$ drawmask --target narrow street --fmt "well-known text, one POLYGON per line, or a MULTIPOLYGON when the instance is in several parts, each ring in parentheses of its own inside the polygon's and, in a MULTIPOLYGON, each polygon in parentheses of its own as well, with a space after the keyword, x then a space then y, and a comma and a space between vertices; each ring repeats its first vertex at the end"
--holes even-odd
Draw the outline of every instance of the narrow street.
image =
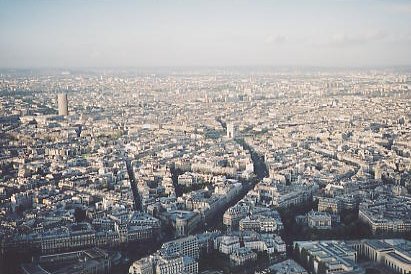
POLYGON ((142 205, 141 198, 138 192, 136 178, 135 180, 135 176, 131 163, 132 162, 128 159, 125 160, 128 174, 129 175, 130 183, 134 199, 134 210, 142 211, 142 205))

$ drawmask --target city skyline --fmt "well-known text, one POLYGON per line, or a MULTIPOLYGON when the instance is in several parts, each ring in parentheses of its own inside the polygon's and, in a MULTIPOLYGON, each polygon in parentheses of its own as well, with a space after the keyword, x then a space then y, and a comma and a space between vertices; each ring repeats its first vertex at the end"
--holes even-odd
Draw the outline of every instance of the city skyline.
POLYGON ((27 274, 356 274, 390 273, 411 274, 411 0, 272 0, 224 0, 220 1, 156 0, 56 0, 22 1, 0 0, 0 273, 27 274))

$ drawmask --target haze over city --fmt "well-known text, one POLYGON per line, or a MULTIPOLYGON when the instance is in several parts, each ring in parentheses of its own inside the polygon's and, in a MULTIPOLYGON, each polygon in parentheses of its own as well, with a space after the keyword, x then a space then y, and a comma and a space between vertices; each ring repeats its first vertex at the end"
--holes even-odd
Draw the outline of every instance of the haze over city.
POLYGON ((123 1, 61 1, 13 1, 1 0, 0 5, 0 68, 87 67, 133 67, 156 66, 251 66, 259 65, 280 66, 310 66, 349 67, 411 65, 411 29, 411 2, 404 0, 385 1, 373 0, 358 1, 350 0, 276 1, 123 1))
POLYGON ((400 0, 200 1, 51 0, 25 1, 0 0, 0 273, 43 274, 344 274, 411 273, 411 1, 400 0))

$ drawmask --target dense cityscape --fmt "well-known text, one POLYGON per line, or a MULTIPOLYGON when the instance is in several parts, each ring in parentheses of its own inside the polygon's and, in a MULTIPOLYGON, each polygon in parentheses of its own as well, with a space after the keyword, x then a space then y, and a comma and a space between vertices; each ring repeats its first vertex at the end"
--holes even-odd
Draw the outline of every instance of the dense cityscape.
POLYGON ((116 0, 0 0, 0 274, 411 274, 411 0, 116 0))
POLYGON ((411 273, 411 74, 409 68, 361 69, 258 69, 218 68, 185 70, 168 68, 155 70, 0 70, 0 273, 253 273, 411 273))

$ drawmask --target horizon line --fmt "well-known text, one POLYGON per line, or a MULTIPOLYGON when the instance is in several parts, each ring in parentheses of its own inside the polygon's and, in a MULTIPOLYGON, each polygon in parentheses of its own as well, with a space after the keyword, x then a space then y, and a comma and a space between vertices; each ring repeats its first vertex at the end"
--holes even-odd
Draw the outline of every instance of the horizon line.
POLYGON ((261 65, 255 64, 257 65, 152 65, 130 66, 36 66, 0 67, 0 71, 8 71, 31 70, 35 71, 48 70, 124 70, 159 69, 230 69, 339 69, 343 70, 350 69, 382 69, 405 68, 411 68, 411 64, 374 65, 355 65, 345 66, 337 65, 333 66, 327 65, 261 65))

